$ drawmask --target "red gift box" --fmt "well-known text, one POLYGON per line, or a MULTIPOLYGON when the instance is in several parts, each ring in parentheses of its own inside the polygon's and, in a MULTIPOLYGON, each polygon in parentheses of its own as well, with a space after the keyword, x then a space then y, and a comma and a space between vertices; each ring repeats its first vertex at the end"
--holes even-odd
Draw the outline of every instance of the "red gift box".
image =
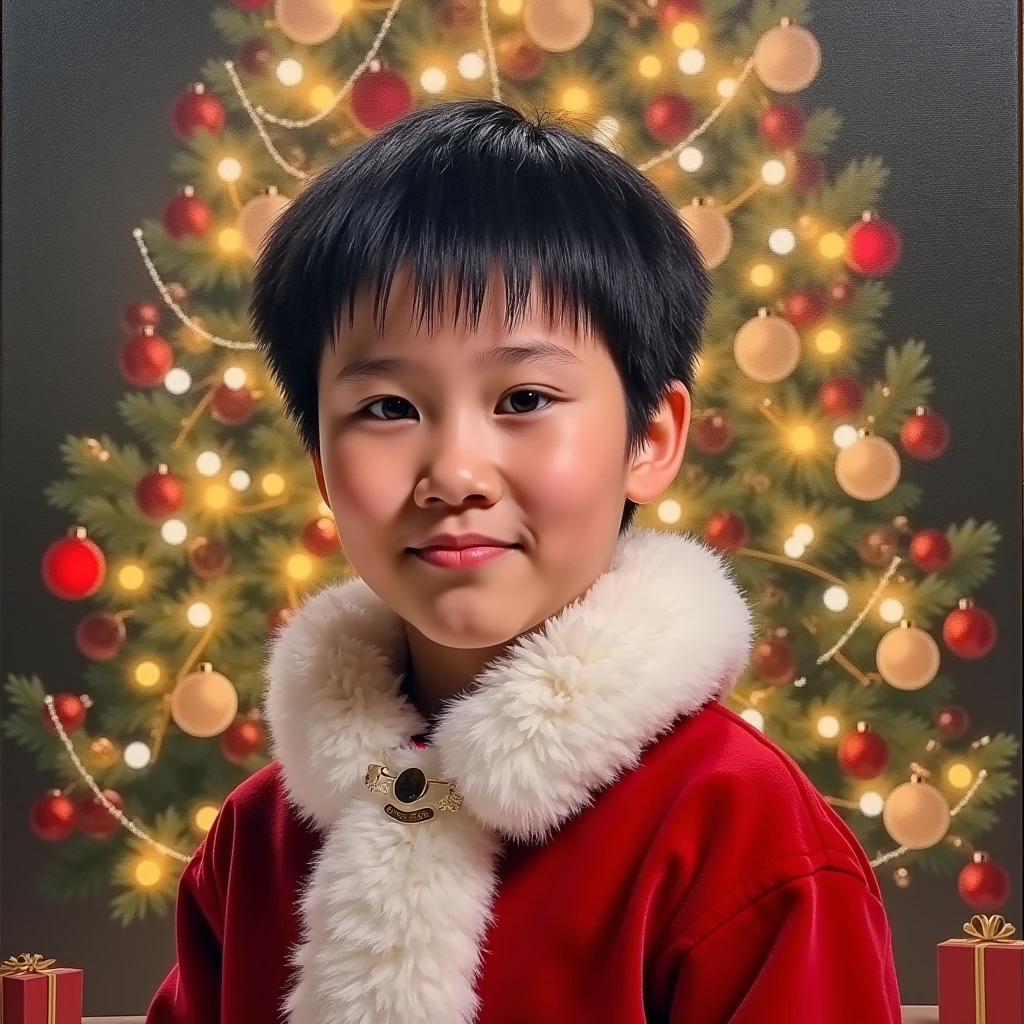
POLYGON ((0 968, 0 1024, 83 1024, 83 971, 79 969, 51 967, 55 960, 45 960, 40 954, 23 954, 7 959, 0 968))
POLYGON ((948 940, 937 945, 939 1024, 1024 1024, 1024 942, 1011 939, 1015 928, 998 915, 976 915, 963 927, 969 938, 948 940))

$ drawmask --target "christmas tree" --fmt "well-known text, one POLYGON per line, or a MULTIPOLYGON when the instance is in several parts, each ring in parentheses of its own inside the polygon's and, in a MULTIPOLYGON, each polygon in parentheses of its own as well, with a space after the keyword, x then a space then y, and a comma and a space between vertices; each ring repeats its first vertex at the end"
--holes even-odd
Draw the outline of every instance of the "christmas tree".
POLYGON ((994 911, 1008 896, 1008 875, 980 851, 1000 800, 1017 785, 1007 769, 1018 744, 1010 735, 975 736, 953 690, 996 642, 994 620, 968 597, 990 574, 997 532, 989 523, 933 524, 905 461, 939 459, 951 441, 946 423, 932 408, 926 348, 918 341, 886 346, 880 320, 891 298, 884 279, 901 258, 901 234, 878 210, 887 170, 872 157, 830 174, 824 158, 841 125, 837 112, 799 103, 823 60, 805 3, 712 0, 476 0, 236 0, 212 13, 233 58, 208 62, 199 81, 173 102, 170 119, 183 144, 170 165, 179 187, 158 220, 135 230, 135 242, 157 291, 121 311, 125 337, 110 359, 131 386, 119 409, 133 440, 69 437, 62 448, 68 473, 47 494, 68 516, 70 532, 42 554, 42 577, 57 598, 92 602, 73 635, 83 665, 79 684, 55 694, 38 678, 10 677, 4 732, 32 751, 54 787, 33 806, 30 825, 39 838, 59 845, 41 880, 47 893, 62 899, 114 887, 113 916, 125 923, 172 905, 178 876, 233 788, 268 761, 259 710, 265 644, 309 591, 351 572, 309 464, 256 349, 245 315, 251 261, 278 213, 321 169, 412 108, 451 99, 490 95, 526 112, 552 108, 642 169, 680 211, 713 274, 715 294, 695 392, 690 451, 670 493, 640 511, 640 525, 695 533, 731 557, 761 629, 750 667, 726 702, 792 756, 848 822, 878 867, 904 886, 916 871, 952 878, 970 907, 994 911))

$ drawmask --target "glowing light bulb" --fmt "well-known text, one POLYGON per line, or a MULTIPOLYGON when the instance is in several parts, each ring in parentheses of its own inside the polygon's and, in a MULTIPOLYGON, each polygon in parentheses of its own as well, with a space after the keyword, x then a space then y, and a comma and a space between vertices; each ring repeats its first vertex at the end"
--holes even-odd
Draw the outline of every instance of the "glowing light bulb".
POLYGON ((182 520, 176 519, 169 519, 162 524, 161 529, 161 535, 164 541, 170 545, 179 545, 183 543, 188 535, 188 530, 186 525, 182 520))
POLYGON ((740 717, 756 728, 760 731, 764 732, 764 718, 761 712, 752 708, 747 708, 740 713, 740 717))
POLYGON ((823 597, 823 602, 827 610, 837 613, 845 611, 849 605, 850 598, 848 593, 845 588, 837 585, 833 585, 825 590, 823 597))
POLYGON ((151 751, 148 745, 141 741, 133 741, 126 745, 123 752, 123 760, 128 767, 136 770, 140 770, 146 767, 151 761, 151 751))
POLYGON ((694 48, 689 48, 682 51, 677 58, 677 65, 681 73, 688 75, 695 75, 703 71, 706 65, 706 58, 704 53, 700 49, 694 48))
POLYGON ((723 78, 717 84, 716 88, 720 97, 725 98, 731 98, 735 93, 737 89, 737 82, 731 78, 723 78))
POLYGON ((702 151, 698 147, 690 145, 680 151, 677 160, 681 169, 688 172, 696 172, 703 166, 704 158, 702 151))
POLYGON ((845 251, 845 240, 843 236, 835 232, 827 232, 821 236, 818 242, 818 248, 821 255, 826 258, 831 259, 835 259, 843 255, 845 251))
POLYGON ((199 831, 206 833, 210 831, 216 819, 220 809, 215 805, 203 805, 197 809, 193 817, 194 824, 199 831))
POLYGON ((749 275, 750 283, 756 287, 767 288, 775 281, 775 273, 772 267, 767 264, 761 263, 752 267, 749 275))
POLYGON ((779 160, 775 159, 771 159, 766 161, 762 164, 760 173, 763 181, 769 185, 777 185, 782 183, 786 178, 787 174, 785 165, 779 160))
POLYGON ((805 454, 814 450, 816 446, 816 436, 813 428, 806 424, 802 424, 793 428, 790 432, 789 437, 790 445, 794 451, 801 454, 805 454))
POLYGON ((276 75, 281 84, 288 86, 296 86, 303 78, 304 70, 301 64, 293 58, 285 58, 277 64, 276 75))
POLYGON ((649 80, 654 79, 661 75, 662 71, 662 62, 655 54, 647 54, 642 57, 638 63, 638 71, 641 77, 649 80))
POLYGON ((672 28, 671 37, 673 44, 681 49, 695 46, 699 42, 700 36, 699 30, 697 26, 691 22, 685 21, 681 21, 672 28))
POLYGON ((590 98, 587 90, 580 86, 571 86, 562 93, 561 103, 561 107, 567 111, 576 112, 586 111, 590 104, 590 98))
POLYGON ((217 174, 224 182, 232 182, 236 181, 240 178, 242 171, 242 165, 236 158, 230 157, 226 157, 219 161, 217 168, 217 174))
POLYGON ((464 79, 472 81, 481 78, 485 72, 486 67, 483 58, 479 52, 467 52, 460 57, 457 63, 457 68, 460 74, 464 79))
POLYGON ((198 454, 195 462, 196 468, 200 475, 207 477, 211 477, 219 473, 222 467, 222 461, 218 453, 214 451, 208 450, 198 454))
POLYGON ((657 510, 658 519, 667 524, 672 524, 678 522, 682 516, 682 507, 680 503, 673 499, 668 499, 659 503, 657 510))
POLYGON ((950 765, 947 771, 947 779, 952 787, 959 789, 965 789, 969 787, 973 781, 974 775, 972 771, 967 765, 958 762, 950 765))
POLYGON ((118 573, 118 581, 121 587, 129 591, 135 591, 142 587, 145 580, 145 574, 141 567, 133 563, 129 563, 121 567, 118 573))
POLYGON ((218 242, 218 246, 222 252, 232 254, 238 252, 242 246, 242 237, 237 228, 231 227, 226 227, 219 232, 217 238, 218 242))
POLYGON ((878 610, 879 617, 884 621, 888 623, 893 624, 901 622, 905 615, 905 609, 903 604, 898 600, 894 598, 887 598, 880 603, 878 610))
POLYGON ((859 434, 857 430, 853 425, 847 424, 840 424, 835 429, 833 433, 833 442, 837 448, 844 449, 855 443, 859 438, 859 434))
POLYGON ((321 500, 318 505, 318 512, 320 516, 333 518, 333 513, 329 505, 325 502, 321 500))
POLYGON ((237 366, 230 366, 224 372, 223 377, 223 381, 226 386, 233 390, 238 390, 245 386, 248 380, 248 376, 247 372, 244 368, 237 366))
POLYGON ((815 535, 814 529, 810 524, 804 523, 798 523, 794 528, 791 535, 803 544, 808 545, 813 542, 815 535))
POLYGON ((213 614, 211 607, 204 602, 195 602, 189 606, 186 612, 186 617, 189 624, 196 628, 204 628, 209 625, 212 620, 213 614))
POLYGON ((794 250, 796 243, 796 237, 790 229, 786 228, 777 228, 770 233, 768 241, 768 245, 771 251, 779 255, 786 255, 790 253, 794 250))
POLYGON ((289 558, 286 566, 286 570, 289 576, 293 579, 299 581, 305 580, 311 575, 313 567, 312 561, 306 554, 298 553, 289 558))
POLYGON ((331 108, 335 98, 335 93, 333 89, 326 85, 321 84, 316 86, 310 91, 309 98, 310 105, 317 111, 323 111, 331 108))
POLYGON ((786 556, 792 559, 797 559, 802 558, 806 551, 806 546, 794 537, 789 537, 783 545, 783 549, 786 556))
POLYGON ((280 474, 273 472, 268 472, 261 478, 261 486, 264 493, 271 497, 281 496, 285 489, 285 480, 280 474))
POLYGON ((884 800, 881 795, 873 791, 867 791, 860 796, 859 803, 861 813, 868 817, 876 817, 881 814, 884 808, 884 800))
POLYGON ((159 667, 155 662, 147 660, 139 663, 134 670, 134 678, 136 683, 141 687, 149 689, 158 684, 161 678, 161 671, 159 667))
POLYGON ((229 485, 235 490, 240 492, 246 490, 251 484, 251 477, 246 471, 238 469, 232 472, 228 478, 229 485))
POLYGON ((509 16, 513 16, 517 14, 522 10, 523 0, 498 0, 498 6, 501 13, 509 16))
POLYGON ((138 884, 146 888, 151 888, 157 885, 163 877, 163 871, 160 865, 154 861, 148 858, 139 861, 135 868, 134 873, 135 879, 138 884))
POLYGON ((230 496, 228 490, 220 484, 214 484, 207 488, 204 494, 204 499, 206 506, 213 510, 222 510, 227 506, 230 500, 230 496))
POLYGON ((431 94, 438 94, 443 92, 447 85, 447 76, 442 69, 435 67, 426 68, 421 74, 420 79, 420 86, 427 92, 431 94))
POLYGON ((842 347, 842 337, 839 332, 831 328, 824 328, 815 334, 815 345, 819 352, 828 355, 833 355, 839 352, 842 347))
POLYGON ((174 367, 167 374, 164 379, 164 386, 168 392, 174 395, 181 395, 187 393, 191 386, 192 380, 188 372, 182 368, 174 367))
POLYGON ((822 738, 829 739, 835 738, 839 734, 840 728, 840 724, 837 718, 831 715, 822 715, 817 721, 816 726, 817 732, 822 738))

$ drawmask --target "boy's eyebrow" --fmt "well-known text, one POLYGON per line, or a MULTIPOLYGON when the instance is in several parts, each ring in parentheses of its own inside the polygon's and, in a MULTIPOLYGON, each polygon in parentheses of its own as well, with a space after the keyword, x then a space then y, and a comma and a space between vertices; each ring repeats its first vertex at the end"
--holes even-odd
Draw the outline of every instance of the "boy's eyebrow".
MULTIPOLYGON (((474 361, 479 365, 500 365, 513 366, 528 362, 550 363, 556 365, 579 365, 582 360, 567 348, 550 341, 536 339, 521 343, 491 347, 478 352, 474 361)), ((369 379, 408 367, 409 361, 401 357, 373 356, 363 356, 355 359, 344 366, 335 377, 335 384, 349 383, 369 379)))

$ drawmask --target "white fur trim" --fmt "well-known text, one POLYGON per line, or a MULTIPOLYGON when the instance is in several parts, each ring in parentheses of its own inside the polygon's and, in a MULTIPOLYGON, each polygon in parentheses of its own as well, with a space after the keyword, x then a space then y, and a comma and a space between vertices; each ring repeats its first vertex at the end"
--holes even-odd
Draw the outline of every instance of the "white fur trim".
POLYGON ((678 535, 637 529, 620 537, 613 563, 583 597, 510 646, 504 658, 483 672, 469 691, 446 704, 428 751, 415 750, 407 742, 427 728, 424 720, 399 690, 407 652, 402 622, 359 580, 328 587, 306 602, 275 640, 267 668, 266 716, 288 793, 301 812, 329 831, 303 899, 304 941, 294 954, 301 978, 286 1004, 292 1024, 469 1024, 476 1016, 475 982, 481 940, 490 916, 501 836, 544 839, 638 762, 641 752, 677 721, 729 689, 745 665, 751 642, 751 616, 726 563, 700 541, 678 535), (394 768, 431 765, 428 774, 456 781, 465 802, 462 810, 413 827, 393 822, 362 784, 366 768, 388 751, 394 768))

